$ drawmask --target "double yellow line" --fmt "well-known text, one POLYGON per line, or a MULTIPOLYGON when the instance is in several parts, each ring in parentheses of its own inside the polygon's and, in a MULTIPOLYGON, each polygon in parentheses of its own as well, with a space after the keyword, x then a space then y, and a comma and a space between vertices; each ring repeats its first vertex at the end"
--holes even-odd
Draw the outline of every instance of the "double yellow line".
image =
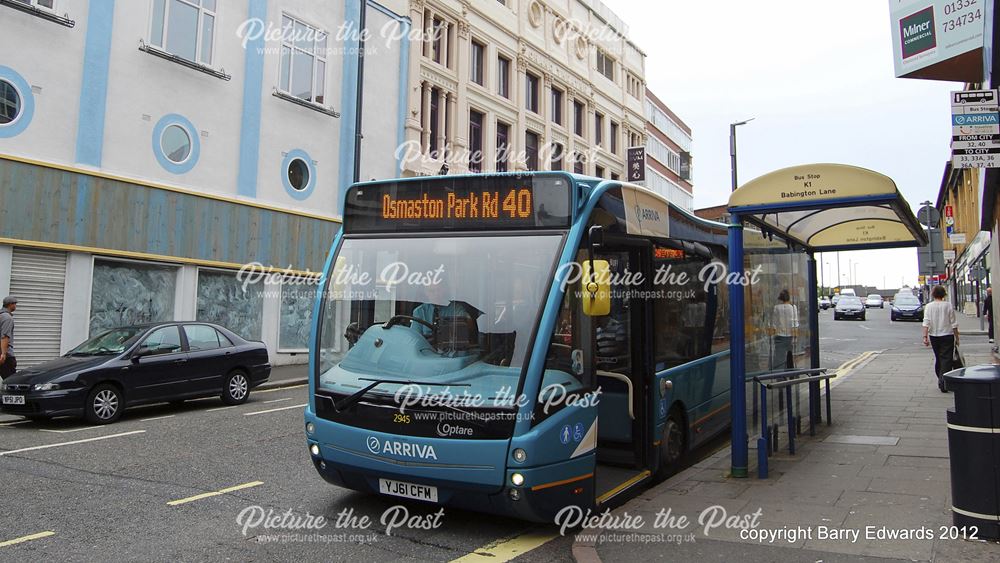
POLYGON ((838 378, 843 377, 847 375, 861 364, 879 353, 878 351, 867 351, 858 356, 843 363, 837 368, 836 373, 838 378))

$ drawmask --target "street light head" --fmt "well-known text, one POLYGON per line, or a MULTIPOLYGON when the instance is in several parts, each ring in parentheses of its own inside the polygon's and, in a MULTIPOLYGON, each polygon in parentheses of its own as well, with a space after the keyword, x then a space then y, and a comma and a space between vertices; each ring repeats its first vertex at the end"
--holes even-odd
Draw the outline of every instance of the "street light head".
POLYGON ((744 125, 755 119, 756 118, 752 117, 751 118, 738 122, 730 124, 734 127, 744 125))

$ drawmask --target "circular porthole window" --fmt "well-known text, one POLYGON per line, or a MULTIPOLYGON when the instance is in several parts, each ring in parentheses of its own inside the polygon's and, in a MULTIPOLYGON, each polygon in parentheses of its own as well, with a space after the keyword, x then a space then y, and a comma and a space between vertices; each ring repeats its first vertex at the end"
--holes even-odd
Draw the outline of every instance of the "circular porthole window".
POLYGON ((303 159, 299 158, 294 158, 289 163, 287 171, 288 182, 293 189, 297 191, 304 191, 309 185, 310 176, 309 167, 303 159))
POLYGON ((153 128, 152 137, 152 150, 157 161, 164 169, 173 174, 183 174, 189 172, 198 162, 200 155, 200 140, 198 136, 198 130, 192 122, 179 114, 169 114, 162 117, 153 128))
POLYGON ((293 149, 284 154, 284 158, 281 164, 281 181, 287 193, 296 200, 305 200, 311 195, 317 184, 317 170, 315 162, 303 149, 293 149))
POLYGON ((192 148, 192 143, 191 138, 187 131, 181 126, 177 124, 171 124, 164 128, 160 141, 162 151, 164 156, 173 163, 180 164, 186 161, 191 154, 192 148))
POLYGON ((20 95, 14 85, 5 80, 0 80, 0 126, 9 124, 17 119, 21 112, 22 104, 20 95))

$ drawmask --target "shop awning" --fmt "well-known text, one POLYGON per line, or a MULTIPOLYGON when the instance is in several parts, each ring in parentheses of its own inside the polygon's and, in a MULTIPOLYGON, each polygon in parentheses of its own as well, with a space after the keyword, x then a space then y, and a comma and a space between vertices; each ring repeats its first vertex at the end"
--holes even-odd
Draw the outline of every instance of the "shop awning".
POLYGON ((777 170, 750 181, 732 193, 728 206, 729 212, 758 227, 766 234, 774 233, 813 252, 925 246, 928 237, 891 178, 870 170, 842 164, 808 164, 777 170))

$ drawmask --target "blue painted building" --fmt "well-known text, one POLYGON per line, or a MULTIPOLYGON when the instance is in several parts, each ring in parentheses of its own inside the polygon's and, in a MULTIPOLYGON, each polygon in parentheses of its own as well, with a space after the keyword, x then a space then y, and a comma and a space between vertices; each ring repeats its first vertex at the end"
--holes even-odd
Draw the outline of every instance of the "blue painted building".
POLYGON ((343 191, 353 178, 355 143, 362 142, 361 178, 385 178, 400 174, 394 152, 403 134, 409 48, 401 40, 409 26, 406 1, 367 2, 366 19, 374 38, 367 43, 363 138, 357 135, 358 29, 362 0, 28 0, 0 3, 0 294, 18 295, 17 352, 23 366, 63 353, 95 332, 114 324, 174 319, 215 321, 268 344, 274 364, 305 362, 312 287, 288 278, 279 284, 235 275, 249 262, 303 276, 318 271, 338 225, 343 191))

